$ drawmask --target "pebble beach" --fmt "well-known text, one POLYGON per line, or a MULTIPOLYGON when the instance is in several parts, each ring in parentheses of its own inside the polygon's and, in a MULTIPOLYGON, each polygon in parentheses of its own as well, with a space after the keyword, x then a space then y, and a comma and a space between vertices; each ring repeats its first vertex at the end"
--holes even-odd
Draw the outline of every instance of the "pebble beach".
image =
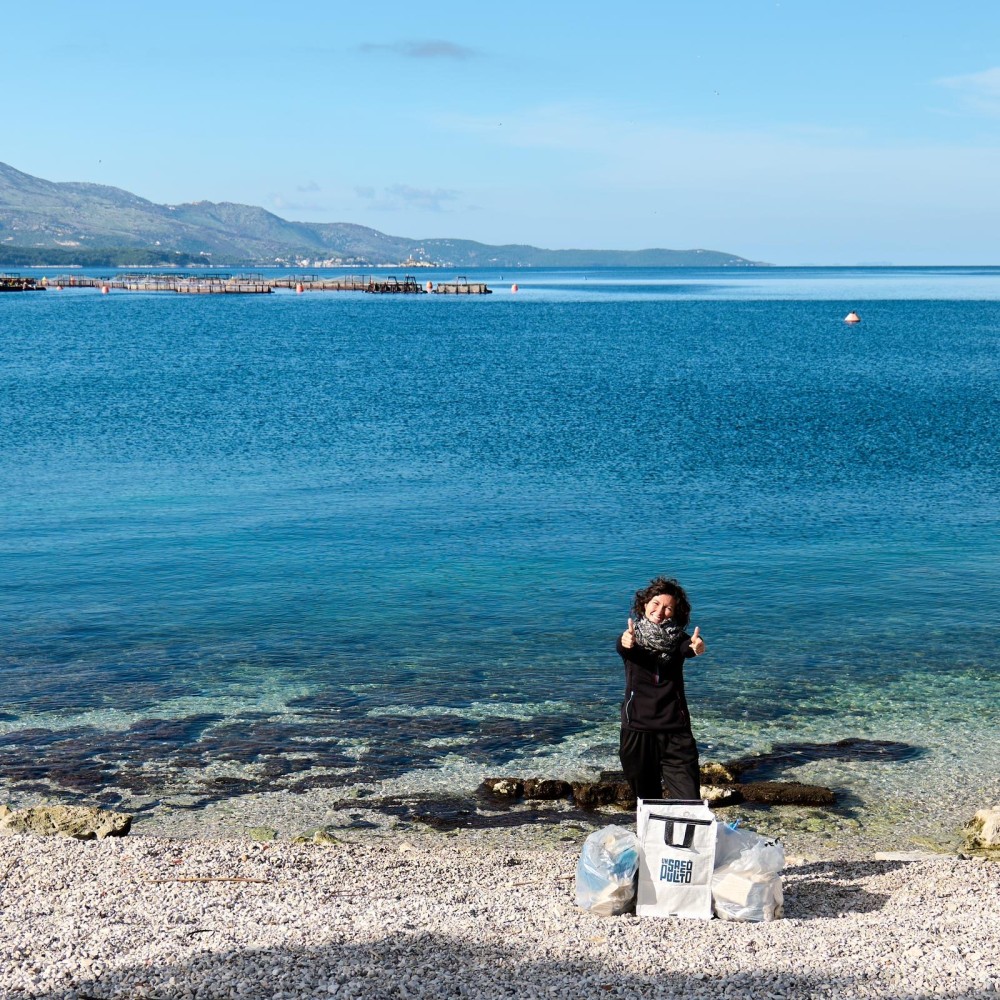
POLYGON ((164 836, 147 822, 142 833, 96 841, 16 835, 0 840, 0 997, 72 1000, 137 1000, 141 998, 265 998, 291 1000, 330 997, 622 997, 983 998, 1000 996, 1000 863, 966 856, 868 851, 860 840, 837 858, 803 837, 786 843, 785 919, 763 924, 594 916, 574 903, 575 868, 586 831, 573 824, 454 831, 378 828, 336 830, 320 843, 164 836))

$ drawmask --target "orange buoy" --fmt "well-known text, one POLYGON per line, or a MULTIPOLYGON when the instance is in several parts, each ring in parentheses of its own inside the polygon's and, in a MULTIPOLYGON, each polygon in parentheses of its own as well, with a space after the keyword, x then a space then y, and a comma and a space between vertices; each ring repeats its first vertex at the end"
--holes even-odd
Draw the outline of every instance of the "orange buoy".
POLYGON ((844 319, 844 323, 853 324, 861 322, 859 315, 854 311, 850 311, 844 319))
POLYGON ((517 293, 518 291, 518 286, 516 283, 511 285, 511 292, 513 293, 517 293))
POLYGON ((101 286, 101 293, 104 294, 108 294, 109 292, 109 287, 106 283, 101 286))
POLYGON ((427 282, 426 280, 425 288, 427 292, 431 292, 433 289, 433 285, 432 281, 428 280, 427 282))
POLYGON ((301 295, 304 291, 304 285, 301 283, 297 283, 296 288, 296 292, 301 295))

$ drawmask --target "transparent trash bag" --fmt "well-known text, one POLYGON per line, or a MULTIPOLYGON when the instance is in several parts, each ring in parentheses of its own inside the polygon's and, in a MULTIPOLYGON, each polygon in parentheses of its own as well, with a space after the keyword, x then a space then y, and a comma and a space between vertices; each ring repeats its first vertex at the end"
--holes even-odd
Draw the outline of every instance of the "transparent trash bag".
POLYGON ((589 835, 585 841, 577 867, 576 882, 576 901, 578 906, 600 916, 611 916, 629 911, 634 903, 639 847, 638 840, 632 832, 617 826, 608 826, 589 835))
POLYGON ((712 892, 715 911, 720 919, 746 921, 771 921, 783 916, 783 894, 780 873, 784 866, 784 850, 780 843, 761 836, 751 831, 720 825, 717 840, 716 867, 713 875, 712 892))

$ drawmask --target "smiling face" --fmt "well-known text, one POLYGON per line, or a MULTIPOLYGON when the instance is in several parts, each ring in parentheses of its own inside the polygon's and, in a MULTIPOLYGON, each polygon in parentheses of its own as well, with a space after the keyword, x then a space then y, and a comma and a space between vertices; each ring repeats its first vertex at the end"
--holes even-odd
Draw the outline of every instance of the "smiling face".
POLYGON ((664 577, 656 577, 646 587, 636 591, 632 606, 632 617, 636 620, 644 619, 660 626, 669 619, 676 626, 684 630, 690 620, 691 608, 686 592, 676 579, 664 577))
POLYGON ((645 604, 644 613, 646 619, 655 624, 660 625, 673 617, 675 609, 675 598, 668 594, 662 594, 654 597, 645 604))

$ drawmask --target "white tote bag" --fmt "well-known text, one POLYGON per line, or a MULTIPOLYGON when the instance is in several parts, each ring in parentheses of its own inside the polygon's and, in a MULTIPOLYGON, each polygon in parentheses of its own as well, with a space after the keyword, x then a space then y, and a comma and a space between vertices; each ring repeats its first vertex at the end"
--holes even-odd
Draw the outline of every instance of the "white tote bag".
POLYGON ((704 800, 640 800, 637 805, 637 831, 640 848, 636 913, 640 916, 650 916, 707 919, 712 917, 712 880, 714 867, 717 829, 715 817, 704 800))

